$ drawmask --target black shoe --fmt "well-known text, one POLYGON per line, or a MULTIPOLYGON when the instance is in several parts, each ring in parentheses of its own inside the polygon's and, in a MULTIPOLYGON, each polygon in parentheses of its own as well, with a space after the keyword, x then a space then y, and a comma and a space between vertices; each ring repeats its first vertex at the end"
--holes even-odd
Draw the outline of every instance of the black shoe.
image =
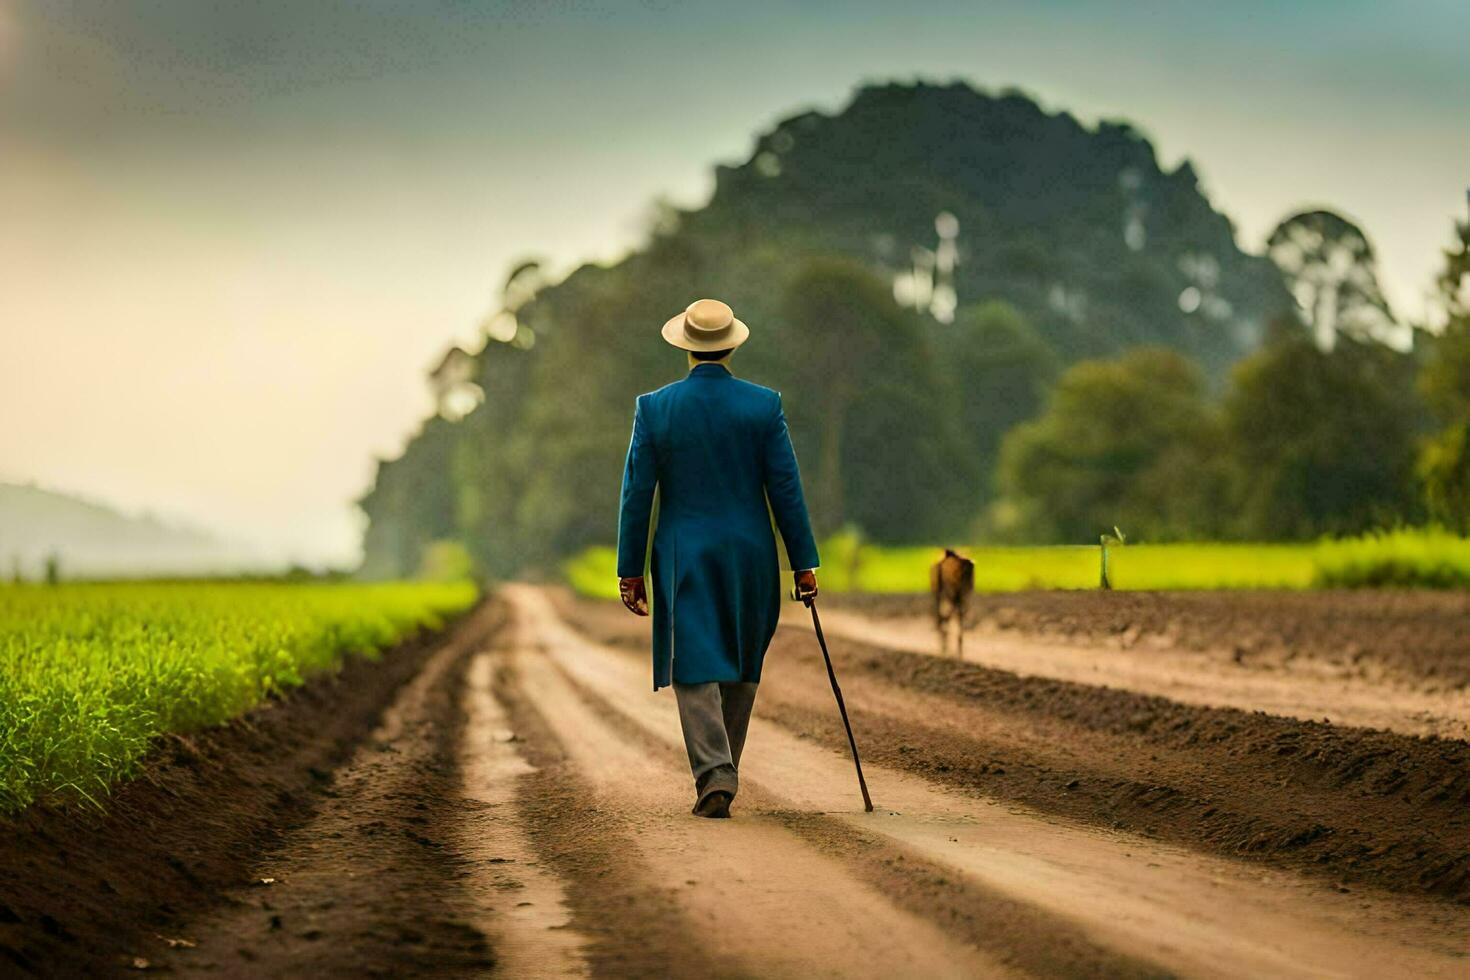
POLYGON ((713 789, 701 796, 693 808, 692 813, 697 816, 709 818, 730 818, 730 806, 733 800, 733 794, 726 790, 720 789, 713 789))

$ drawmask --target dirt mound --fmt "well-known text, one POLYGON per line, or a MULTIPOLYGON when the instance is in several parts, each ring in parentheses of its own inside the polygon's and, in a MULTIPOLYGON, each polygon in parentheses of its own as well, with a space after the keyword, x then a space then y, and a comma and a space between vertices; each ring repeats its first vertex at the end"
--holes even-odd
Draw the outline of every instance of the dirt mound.
POLYGON ((569 902, 590 933, 589 963, 595 975, 627 977, 716 976, 739 974, 738 965, 714 955, 701 943, 688 943, 675 885, 648 873, 638 860, 637 831, 618 807, 599 803, 587 779, 579 775, 550 722, 519 688, 517 671, 502 658, 495 672, 495 688, 535 769, 518 781, 516 802, 540 857, 566 881, 569 902))
MULTIPOLYGON (((833 652, 876 759, 934 778, 1110 827, 1140 831, 1182 843, 1401 890, 1433 893, 1466 903, 1470 895, 1470 743, 1333 726, 1234 710, 1194 706, 1120 690, 1018 676, 976 665, 846 643, 833 652), (905 704, 903 714, 866 712, 864 705, 884 703, 878 688, 865 700, 863 685, 870 680, 924 693, 923 703, 905 704)), ((841 747, 842 735, 831 731, 828 705, 792 705, 777 715, 841 747)), ((810 661, 810 637, 779 635, 772 652, 791 662, 810 661)))
MULTIPOLYGON (((1077 642, 1132 645, 1160 644, 1176 650, 1225 651, 1250 663, 1307 657, 1348 669, 1374 667, 1432 690, 1463 690, 1470 682, 1470 592, 1356 591, 1316 592, 1246 591, 1175 592, 1057 591, 976 595, 970 607, 969 625, 1077 642)), ((826 603, 876 616, 932 616, 932 599, 922 595, 848 595, 824 597, 826 603)))
MULTIPOLYGON (((302 820, 322 799, 333 770, 373 728, 385 706, 443 642, 442 636, 424 635, 400 645, 375 662, 351 657, 338 675, 316 679, 282 699, 269 702, 229 725, 190 736, 161 739, 140 777, 116 790, 104 813, 34 808, 0 824, 0 962, 23 974, 84 975, 115 971, 164 958, 183 923, 215 900, 226 887, 246 882, 251 863, 281 840, 283 830, 302 820)), ((454 630, 484 629, 484 608, 463 619, 454 630)))

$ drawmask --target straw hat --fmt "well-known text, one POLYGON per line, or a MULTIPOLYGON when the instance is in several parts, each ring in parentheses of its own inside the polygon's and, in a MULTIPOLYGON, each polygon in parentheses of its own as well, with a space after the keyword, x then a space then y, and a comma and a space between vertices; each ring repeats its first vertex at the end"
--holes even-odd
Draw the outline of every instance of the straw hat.
POLYGON ((741 321, 735 318, 731 307, 725 303, 714 299, 702 299, 692 303, 682 312, 665 323, 661 332, 664 339, 673 346, 686 350, 699 352, 732 349, 744 343, 749 338, 749 328, 741 321))

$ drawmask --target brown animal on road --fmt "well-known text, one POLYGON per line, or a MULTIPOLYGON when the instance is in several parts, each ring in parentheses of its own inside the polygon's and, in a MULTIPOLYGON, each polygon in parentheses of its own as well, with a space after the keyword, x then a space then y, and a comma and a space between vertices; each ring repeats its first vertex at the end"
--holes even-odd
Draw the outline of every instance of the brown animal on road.
POLYGON ((964 621, 969 597, 974 589, 974 563, 947 547, 943 557, 931 567, 931 590, 935 600, 935 620, 940 642, 940 654, 946 653, 948 648, 947 635, 951 624, 955 627, 957 655, 963 658, 964 621))

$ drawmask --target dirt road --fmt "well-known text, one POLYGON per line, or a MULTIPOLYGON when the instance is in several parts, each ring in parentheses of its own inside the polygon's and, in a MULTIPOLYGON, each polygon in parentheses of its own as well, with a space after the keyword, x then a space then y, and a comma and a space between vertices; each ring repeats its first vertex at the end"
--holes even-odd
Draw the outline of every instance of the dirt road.
POLYGON ((1470 762, 1462 743, 1309 724, 1010 674, 835 638, 834 653, 854 717, 877 810, 864 814, 821 662, 809 632, 784 626, 772 647, 732 821, 704 821, 689 815, 691 788, 671 692, 650 692, 646 626, 614 607, 528 586, 507 586, 495 604, 415 664, 370 735, 315 780, 313 793, 215 886, 183 861, 176 893, 191 896, 146 929, 120 929, 104 963, 193 976, 1095 976, 1450 977, 1470 973, 1470 829, 1464 816, 1470 762))
MULTIPOLYGON (((790 933, 794 910, 809 906, 829 910, 822 924, 853 922, 853 961, 822 959, 842 975, 892 974, 886 963, 857 943, 855 937, 881 935, 887 958, 907 948, 937 952, 973 973, 972 961, 952 960, 966 941, 1002 966, 1024 972, 1096 974, 1175 972, 1193 975, 1454 975, 1470 949, 1470 916, 1463 907, 1330 887, 1209 857, 1136 836, 1101 831, 952 790, 880 764, 868 768, 879 812, 863 815, 847 759, 760 716, 753 725, 738 822, 712 827, 680 819, 682 759, 672 698, 649 695, 646 665, 639 658, 589 641, 563 623, 543 594, 519 588, 512 592, 523 636, 511 669, 531 705, 562 740, 583 746, 569 750, 574 762, 597 774, 599 798, 628 799, 646 872, 658 878, 689 867, 689 847, 737 847, 728 831, 739 825, 741 882, 712 908, 697 907, 696 920, 733 921, 736 895, 782 889, 795 868, 803 881, 797 905, 754 903, 777 914, 761 928, 790 933), (945 924, 942 944, 920 929, 895 931, 887 918, 851 920, 839 896, 862 895, 848 876, 876 885, 889 903, 930 922, 945 924), (665 803, 664 815, 631 801, 646 798, 651 784, 665 803), (800 860, 798 842, 829 859, 824 869, 800 860), (643 840, 654 828, 682 827, 684 832, 643 840), (817 881, 840 885, 827 898, 817 881), (605 765, 614 750, 620 764, 605 765)), ((761 954, 743 937, 770 933, 733 929, 734 953, 753 966, 761 954)), ((823 928, 791 941, 809 945, 829 934, 823 928)), ((774 962, 753 970, 760 973, 801 963, 774 962)), ((864 897, 865 915, 882 915, 883 902, 870 906, 864 897)), ((814 676, 775 679, 808 687, 814 676)))

